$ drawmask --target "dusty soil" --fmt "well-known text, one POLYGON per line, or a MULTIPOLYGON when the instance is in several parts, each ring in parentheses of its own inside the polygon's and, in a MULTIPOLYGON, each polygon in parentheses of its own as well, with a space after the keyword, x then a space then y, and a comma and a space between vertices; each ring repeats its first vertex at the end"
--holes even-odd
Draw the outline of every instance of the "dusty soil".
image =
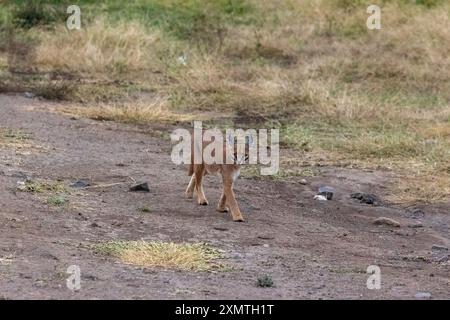
POLYGON ((321 174, 302 186, 297 180, 286 182, 239 179, 236 188, 239 203, 247 221, 243 223, 232 222, 229 214, 216 212, 214 206, 220 194, 219 178, 207 177, 205 191, 212 205, 202 206, 184 198, 184 190, 189 179, 184 168, 171 164, 169 143, 156 137, 152 128, 73 118, 56 112, 62 105, 11 95, 0 95, 0 126, 24 131, 31 134, 30 144, 34 147, 20 149, 0 147, 0 299, 142 299, 206 298, 211 299, 341 299, 370 299, 413 298, 417 292, 429 292, 434 299, 450 298, 450 265, 446 258, 447 251, 437 252, 431 248, 434 244, 449 247, 450 216, 448 204, 422 205, 423 214, 393 206, 372 206, 359 203, 349 197, 352 192, 370 192, 384 197, 386 181, 392 173, 370 172, 328 167, 321 168, 321 174), (203 241, 224 250, 225 262, 234 270, 223 272, 187 272, 145 269, 123 264, 113 259, 95 255, 88 246, 100 241, 119 240, 157 240, 181 242, 203 241), (36 194, 16 191, 17 182, 25 176, 35 179, 60 179, 66 186, 80 179, 89 180, 94 187, 71 192, 68 205, 61 208, 49 205, 36 194), (81 290, 75 293, 66 288, 67 269, 71 264, 81 267, 81 290), (377 265, 381 268, 382 286, 380 290, 369 290, 366 286, 368 265, 377 265), (335 199, 325 202, 314 201, 313 196, 320 185, 330 185, 336 189, 335 199), (151 193, 132 193, 127 190, 135 182, 149 182, 151 193), (373 224, 373 220, 382 216, 398 220, 400 228, 373 224), (257 277, 268 274, 274 282, 273 288, 261 288, 256 285, 257 277), (150 213, 139 212, 139 208, 145 206, 151 209, 150 213))

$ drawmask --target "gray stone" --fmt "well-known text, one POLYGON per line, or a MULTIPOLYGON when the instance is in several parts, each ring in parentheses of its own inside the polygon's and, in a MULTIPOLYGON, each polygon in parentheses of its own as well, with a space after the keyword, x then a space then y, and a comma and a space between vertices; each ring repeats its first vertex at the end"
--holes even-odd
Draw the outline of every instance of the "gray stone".
POLYGON ((415 298, 418 299, 430 299, 431 297, 431 293, 427 292, 418 292, 415 294, 415 298))
POLYGON ((395 227, 400 227, 400 223, 398 221, 385 217, 381 217, 376 219, 372 222, 376 225, 385 225, 395 227))
POLYGON ((432 247, 432 250, 435 251, 448 251, 448 248, 444 246, 434 244, 432 247))
POLYGON ((334 192, 334 189, 330 187, 326 186, 322 186, 324 187, 320 187, 318 191, 319 191, 318 194, 319 195, 326 197, 327 200, 332 200, 334 192))
POLYGON ((150 192, 150 190, 148 184, 149 183, 142 183, 131 187, 129 190, 129 191, 134 192, 150 192))

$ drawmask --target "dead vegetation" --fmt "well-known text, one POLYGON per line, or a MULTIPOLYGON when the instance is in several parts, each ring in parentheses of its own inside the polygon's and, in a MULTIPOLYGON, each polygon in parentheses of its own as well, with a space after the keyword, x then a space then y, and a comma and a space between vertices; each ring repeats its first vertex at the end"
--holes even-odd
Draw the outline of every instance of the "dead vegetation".
POLYGON ((201 243, 170 243, 155 241, 145 242, 147 241, 112 241, 94 245, 93 248, 96 253, 113 257, 118 259, 124 263, 143 267, 152 268, 174 269, 186 271, 211 271, 223 269, 224 266, 216 262, 221 256, 219 251, 208 245, 201 243))

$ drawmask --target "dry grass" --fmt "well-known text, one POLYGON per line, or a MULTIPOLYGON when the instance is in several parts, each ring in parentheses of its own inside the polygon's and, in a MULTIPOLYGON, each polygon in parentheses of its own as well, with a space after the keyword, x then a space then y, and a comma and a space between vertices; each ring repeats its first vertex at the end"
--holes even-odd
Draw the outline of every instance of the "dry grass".
POLYGON ((223 267, 215 261, 221 257, 219 251, 205 244, 201 243, 187 244, 189 243, 169 243, 153 241, 152 242, 140 241, 113 241, 95 245, 93 250, 97 253, 114 257, 125 263, 145 267, 152 268, 175 269, 187 271, 202 271, 217 270, 223 267))
POLYGON ((157 64, 159 60, 154 49, 160 40, 160 34, 157 30, 150 32, 141 25, 133 22, 127 23, 122 23, 112 26, 103 19, 99 19, 78 32, 70 32, 63 26, 59 26, 55 31, 38 31, 40 42, 35 49, 35 62, 39 67, 41 71, 50 71, 57 70, 102 78, 106 76, 115 77, 132 73, 150 72, 153 63, 157 64))
POLYGON ((447 201, 450 196, 450 187, 449 183, 450 179, 450 175, 446 174, 438 176, 431 175, 415 176, 406 178, 401 178, 394 182, 391 188, 391 192, 387 197, 388 200, 395 203, 406 204, 418 202, 429 203, 444 201, 447 201))
POLYGON ((81 116, 97 120, 109 120, 127 123, 139 123, 162 122, 183 122, 195 119, 193 115, 182 113, 178 113, 171 110, 168 106, 168 100, 162 97, 158 97, 151 100, 120 103, 96 104, 89 106, 78 106, 67 108, 65 108, 64 112, 70 114, 81 115, 81 116))
POLYGON ((38 145, 32 141, 32 136, 28 133, 21 130, 14 129, 10 128, 0 128, 0 148, 12 150, 19 154, 24 153, 44 151, 48 150, 45 147, 38 145))
POLYGON ((26 181, 21 189, 19 190, 32 193, 56 193, 67 192, 67 188, 66 187, 63 183, 59 181, 47 180, 34 180, 30 181, 26 181))

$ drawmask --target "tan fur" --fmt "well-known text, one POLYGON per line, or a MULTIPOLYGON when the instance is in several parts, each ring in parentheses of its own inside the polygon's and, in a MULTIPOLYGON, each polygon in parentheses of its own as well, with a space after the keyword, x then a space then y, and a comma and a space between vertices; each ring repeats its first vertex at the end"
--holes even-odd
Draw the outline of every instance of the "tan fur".
MULTIPOLYGON (((225 212, 230 211, 234 221, 242 222, 244 219, 237 203, 233 189, 234 181, 238 177, 240 170, 240 165, 236 164, 213 164, 209 165, 204 163, 200 164, 194 164, 194 152, 192 148, 191 164, 189 168, 188 174, 191 178, 186 191, 187 198, 193 198, 194 192, 195 189, 197 196, 197 201, 199 205, 208 205, 208 202, 205 196, 202 183, 203 177, 207 174, 218 175, 222 177, 223 190, 216 209, 220 212, 225 212)), ((224 147, 223 153, 226 158, 226 148, 224 147)), ((203 150, 208 143, 203 143, 203 150)))

